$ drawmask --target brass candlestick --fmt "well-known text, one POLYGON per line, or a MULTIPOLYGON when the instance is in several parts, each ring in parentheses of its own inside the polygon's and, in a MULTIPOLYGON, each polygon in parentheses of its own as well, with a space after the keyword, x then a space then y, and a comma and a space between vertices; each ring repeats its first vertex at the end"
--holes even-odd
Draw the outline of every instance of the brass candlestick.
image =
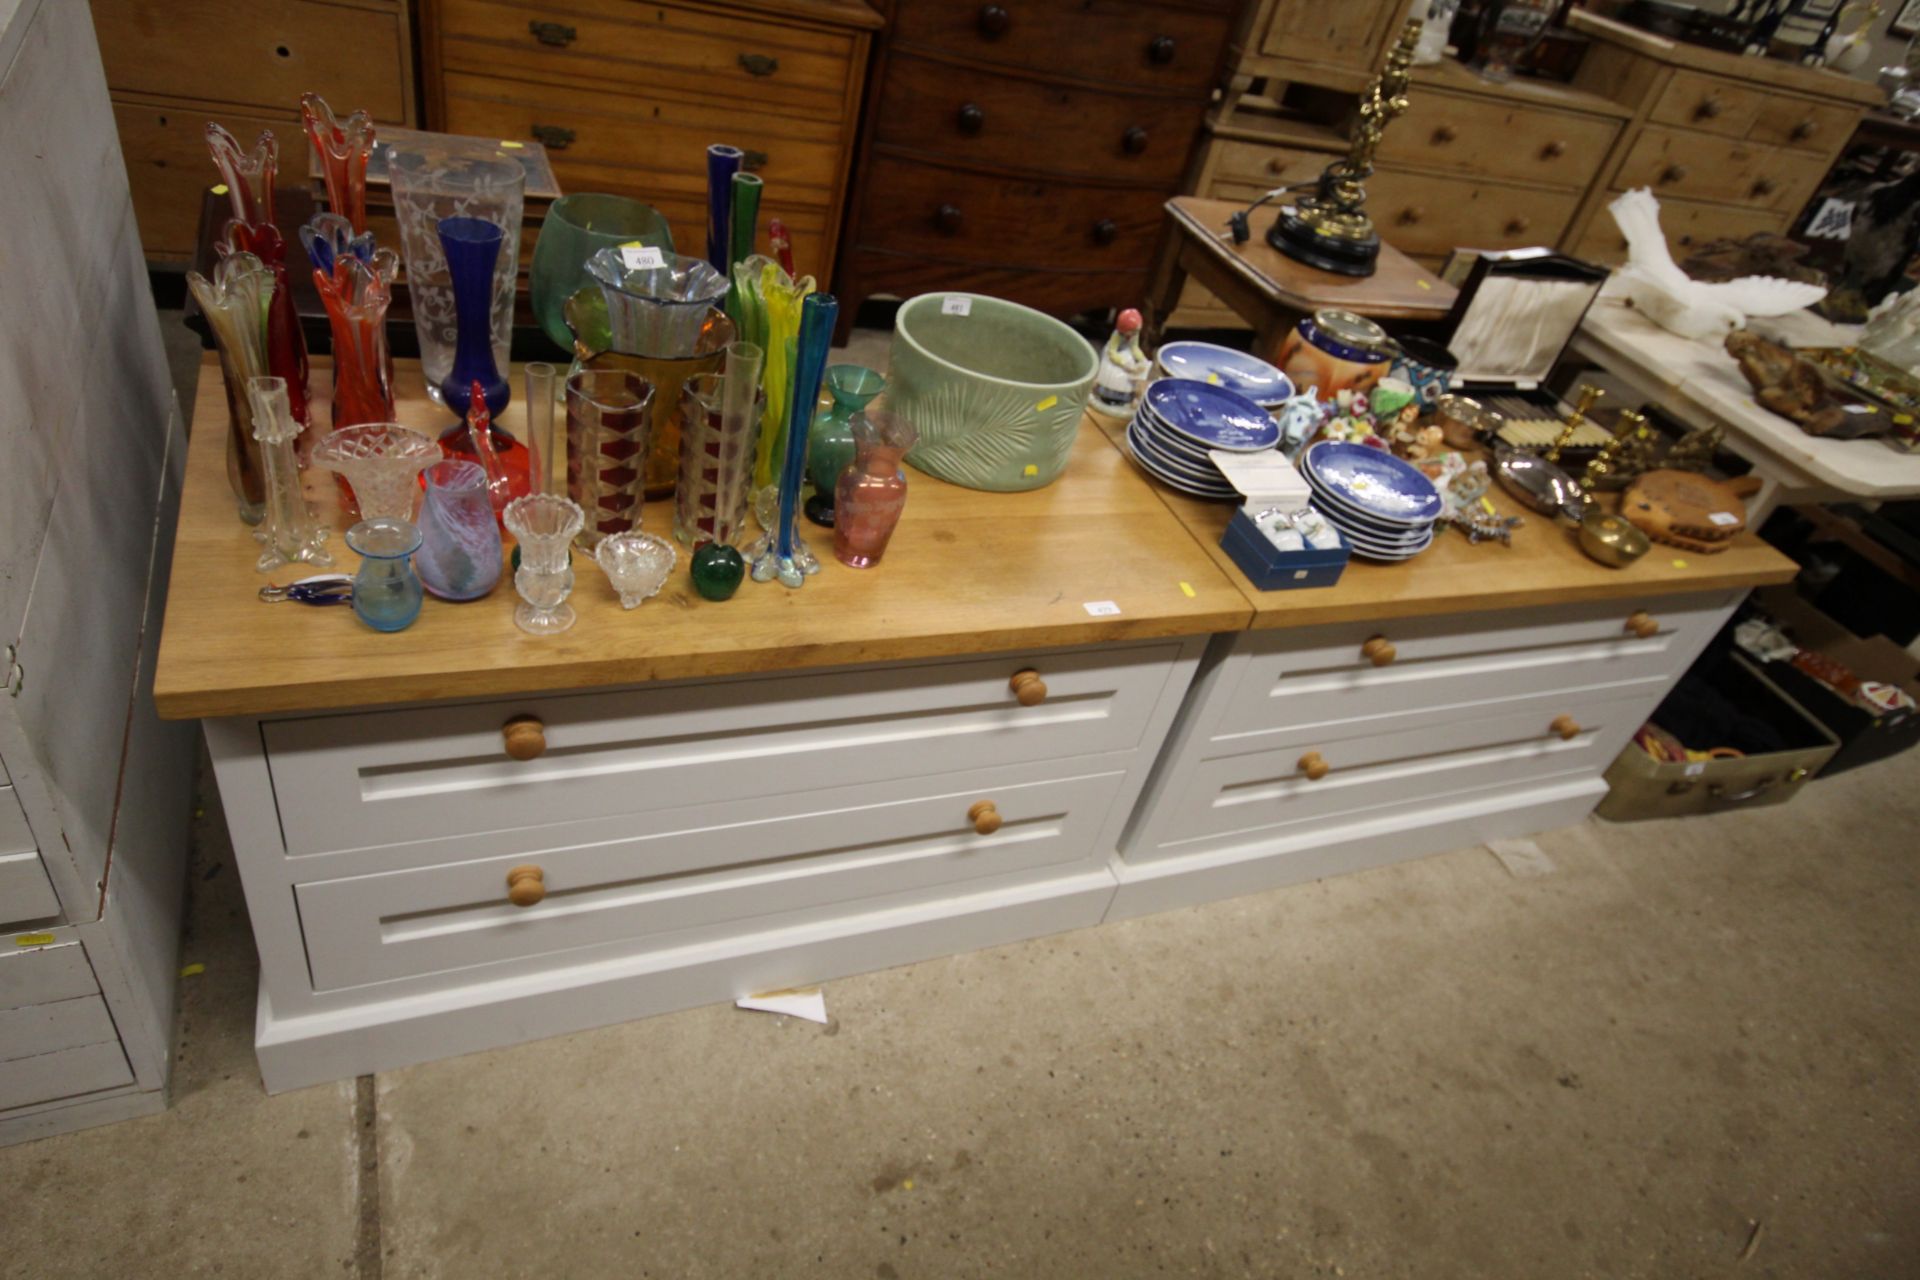
POLYGON ((1382 72, 1361 96, 1358 121, 1348 156, 1326 167, 1312 193, 1282 211, 1267 236, 1272 247, 1294 259, 1317 268, 1360 278, 1374 274, 1381 242, 1365 209, 1365 181, 1374 172, 1374 159, 1386 125, 1408 109, 1407 91, 1414 49, 1423 25, 1420 19, 1410 19, 1389 54, 1382 72))
POLYGON ((1563 451, 1570 443, 1578 428, 1586 422, 1595 404, 1605 393, 1602 389, 1589 384, 1581 388, 1577 405, 1567 417, 1562 430, 1551 447, 1544 455, 1546 461, 1557 463, 1563 451))

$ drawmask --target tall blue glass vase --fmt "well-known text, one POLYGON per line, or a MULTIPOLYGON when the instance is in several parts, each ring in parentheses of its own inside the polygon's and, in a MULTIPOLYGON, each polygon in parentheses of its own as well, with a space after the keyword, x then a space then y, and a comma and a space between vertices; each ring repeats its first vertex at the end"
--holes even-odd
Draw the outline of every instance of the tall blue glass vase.
POLYGON ((740 169, 745 154, 740 148, 724 144, 712 144, 707 149, 709 200, 707 239, 707 258, 711 266, 724 275, 728 273, 731 234, 732 178, 740 169))
POLYGON ((489 414, 497 418, 510 401, 510 384, 496 364, 492 339, 492 310, 495 269, 506 233, 497 225, 479 218, 454 216, 439 220, 438 229, 447 264, 456 311, 456 341, 451 370, 440 386, 444 404, 464 421, 470 408, 472 386, 476 381, 483 387, 489 414))
POLYGON ((757 583, 776 579, 793 589, 802 585, 806 576, 819 571, 819 562, 797 533, 796 521, 808 450, 809 428, 819 394, 838 309, 834 296, 815 292, 804 299, 793 365, 793 382, 784 452, 779 481, 779 506, 775 529, 759 538, 747 551, 751 575, 757 583))

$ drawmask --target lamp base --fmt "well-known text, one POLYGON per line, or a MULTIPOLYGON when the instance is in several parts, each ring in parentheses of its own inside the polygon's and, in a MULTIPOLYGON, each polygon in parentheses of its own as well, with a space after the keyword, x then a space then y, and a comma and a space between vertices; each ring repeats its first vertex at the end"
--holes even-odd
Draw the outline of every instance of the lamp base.
POLYGON ((1266 236, 1271 247, 1293 259, 1322 270, 1354 277, 1369 277, 1375 273, 1381 243, 1377 233, 1370 232, 1365 238, 1358 240, 1329 235, 1294 213, 1282 211, 1266 236))

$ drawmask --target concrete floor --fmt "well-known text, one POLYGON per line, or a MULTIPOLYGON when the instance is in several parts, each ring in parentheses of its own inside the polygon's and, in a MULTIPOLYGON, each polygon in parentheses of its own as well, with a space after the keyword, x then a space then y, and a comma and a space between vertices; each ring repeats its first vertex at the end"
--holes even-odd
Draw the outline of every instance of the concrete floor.
POLYGON ((829 984, 828 1027, 716 1006, 268 1098, 251 1062, 254 954, 216 796, 204 782, 183 961, 207 967, 182 983, 174 1106, 162 1115, 0 1151, 0 1274, 10 1277, 125 1276, 956 1277, 960 1276, 1885 1277, 1920 1275, 1920 1072, 1920 752, 1810 785, 1792 805, 1680 822, 1584 825, 1541 837, 1555 872, 1518 880, 1481 849, 829 984))

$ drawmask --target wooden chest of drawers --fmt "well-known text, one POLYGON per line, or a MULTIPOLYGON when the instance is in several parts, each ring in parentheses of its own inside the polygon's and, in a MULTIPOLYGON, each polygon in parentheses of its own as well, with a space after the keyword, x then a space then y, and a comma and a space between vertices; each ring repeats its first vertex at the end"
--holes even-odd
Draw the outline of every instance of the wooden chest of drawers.
POLYGON ((145 253, 150 261, 184 265, 194 256, 203 191, 219 180, 203 138, 207 121, 219 121, 249 148, 261 131, 272 131, 279 144, 281 181, 292 185, 304 179, 308 146, 299 116, 299 98, 307 91, 319 92, 338 110, 366 109, 378 123, 416 126, 410 0, 358 0, 350 5, 314 0, 90 0, 145 253))
POLYGON ((864 299, 879 292, 907 296, 932 288, 973 288, 1063 315, 1140 302, 1164 199, 1178 190, 1229 35, 1233 0, 1093 0, 1071 5, 1033 0, 984 5, 965 0, 895 0, 886 47, 877 58, 857 180, 835 285, 844 329, 864 299))
POLYGON ((1607 264, 1624 261, 1626 246, 1605 206, 1620 192, 1648 186, 1661 202, 1663 231, 1678 255, 1706 240, 1786 230, 1818 187, 1864 111, 1884 98, 1874 86, 1833 72, 1672 43, 1594 15, 1576 11, 1571 21, 1594 39, 1575 83, 1610 96, 1633 113, 1625 133, 1599 173, 1576 219, 1569 245, 1581 256, 1607 264))
POLYGON ((793 4, 693 0, 648 5, 629 0, 424 0, 422 11, 423 74, 428 127, 455 133, 541 140, 563 191, 609 191, 649 203, 668 217, 678 251, 701 257, 706 249, 706 146, 725 141, 747 150, 746 167, 764 177, 761 251, 766 218, 780 217, 792 232, 797 267, 825 282, 830 276, 864 80, 870 32, 881 20, 859 0, 814 0, 793 4))

